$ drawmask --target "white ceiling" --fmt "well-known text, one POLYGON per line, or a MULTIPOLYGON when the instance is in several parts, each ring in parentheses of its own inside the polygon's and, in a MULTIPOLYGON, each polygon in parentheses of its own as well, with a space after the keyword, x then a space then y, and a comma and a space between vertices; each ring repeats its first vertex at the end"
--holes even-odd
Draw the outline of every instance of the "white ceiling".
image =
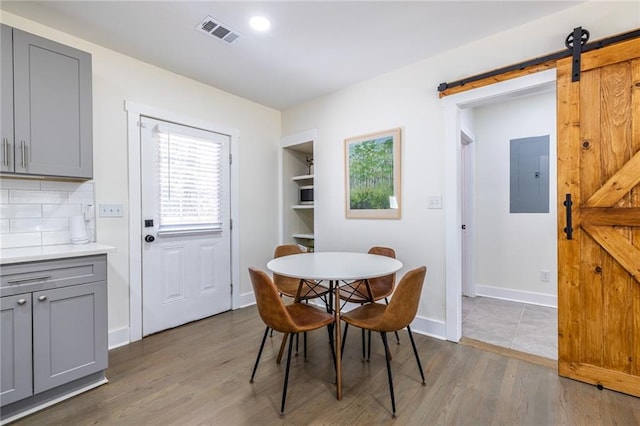
POLYGON ((356 1, 25 1, 1 0, 1 9, 60 30, 264 105, 281 110, 361 81, 421 60, 433 55, 578 4, 582 1, 356 1), (240 33, 240 39, 230 46, 194 29, 208 14, 240 33), (255 14, 262 14, 272 21, 272 29, 267 33, 256 33, 248 27, 248 19, 255 14))

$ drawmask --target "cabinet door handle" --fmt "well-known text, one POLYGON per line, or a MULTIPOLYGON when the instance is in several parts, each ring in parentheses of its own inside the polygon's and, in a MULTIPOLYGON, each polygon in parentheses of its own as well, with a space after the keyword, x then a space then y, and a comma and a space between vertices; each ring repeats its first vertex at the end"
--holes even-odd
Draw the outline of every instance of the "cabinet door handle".
POLYGON ((6 281, 10 284, 13 284, 25 282, 32 281, 46 280, 52 277, 51 275, 42 275, 38 276, 35 276, 29 277, 10 280, 6 281))
POLYGON ((8 146, 8 140, 5 136, 3 139, 3 164, 6 166, 10 165, 9 164, 8 155, 9 157, 8 146))
POLYGON ((38 297, 38 300, 41 301, 45 301, 47 300, 47 296, 46 295, 42 295, 38 297))
POLYGON ((27 156, 26 145, 25 141, 21 141, 21 147, 22 163, 22 167, 25 168, 27 167, 27 156))
POLYGON ((26 299, 19 299, 17 302, 18 305, 25 305, 27 301, 26 299))

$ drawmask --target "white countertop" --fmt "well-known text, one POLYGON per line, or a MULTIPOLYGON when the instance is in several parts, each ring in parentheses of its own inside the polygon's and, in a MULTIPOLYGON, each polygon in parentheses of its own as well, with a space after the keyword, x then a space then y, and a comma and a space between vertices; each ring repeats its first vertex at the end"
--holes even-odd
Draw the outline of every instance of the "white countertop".
POLYGON ((0 264, 6 264, 35 261, 66 258, 102 254, 111 253, 116 252, 116 248, 111 246, 99 243, 89 243, 85 244, 67 244, 47 246, 27 247, 4 249, 0 249, 0 264))

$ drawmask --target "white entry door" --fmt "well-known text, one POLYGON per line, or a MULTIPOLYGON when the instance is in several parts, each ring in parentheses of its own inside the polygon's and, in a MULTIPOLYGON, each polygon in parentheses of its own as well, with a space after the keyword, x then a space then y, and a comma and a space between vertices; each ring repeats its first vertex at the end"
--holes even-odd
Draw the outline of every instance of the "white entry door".
POLYGON ((174 327, 228 310, 231 306, 231 243, 229 189, 229 166, 230 136, 153 119, 141 117, 142 222, 142 280, 143 336, 174 327))

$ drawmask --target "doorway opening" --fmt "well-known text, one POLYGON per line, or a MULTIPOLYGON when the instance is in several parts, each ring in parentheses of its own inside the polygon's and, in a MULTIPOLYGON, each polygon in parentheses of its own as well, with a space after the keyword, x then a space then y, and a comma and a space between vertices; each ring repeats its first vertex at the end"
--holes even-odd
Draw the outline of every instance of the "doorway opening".
MULTIPOLYGON (((476 154, 479 141, 476 137, 473 127, 468 125, 470 113, 476 108, 555 89, 555 70, 542 72, 453 95, 443 99, 443 106, 445 110, 447 180, 446 189, 446 205, 448 213, 446 220, 446 251, 447 257, 446 270, 446 319, 447 339, 456 342, 462 337, 463 253, 463 244, 462 225, 464 225, 463 204, 463 146, 461 139, 461 131, 474 141, 471 145, 475 145, 476 154)), ((499 297, 520 300, 507 291, 507 297, 493 294, 486 294, 492 297, 499 297)), ((481 293, 494 286, 485 283, 485 287, 476 288, 476 293, 481 293)), ((476 236, 473 241, 464 243, 468 247, 477 247, 476 236)), ((508 175, 504 185, 508 188, 508 175)), ((477 205, 474 217, 478 218, 477 205)), ((476 187, 476 196, 481 197, 476 187)), ((555 223, 552 228, 555 233, 555 223)), ((469 274, 466 268, 464 274, 469 274)), ((510 211, 507 204, 506 211, 510 211)), ((549 300, 543 297, 546 303, 549 300)), ((476 266, 480 263, 476 260, 476 266)))
POLYGON ((550 164, 549 157, 556 158, 556 142, 555 89, 551 86, 505 99, 501 97, 464 110, 468 117, 463 131, 474 132, 475 142, 462 138, 461 184, 463 228, 462 266, 463 292, 463 336, 499 346, 557 360, 557 267, 556 186, 556 163, 550 164), (467 243, 471 238, 475 244, 467 243))

